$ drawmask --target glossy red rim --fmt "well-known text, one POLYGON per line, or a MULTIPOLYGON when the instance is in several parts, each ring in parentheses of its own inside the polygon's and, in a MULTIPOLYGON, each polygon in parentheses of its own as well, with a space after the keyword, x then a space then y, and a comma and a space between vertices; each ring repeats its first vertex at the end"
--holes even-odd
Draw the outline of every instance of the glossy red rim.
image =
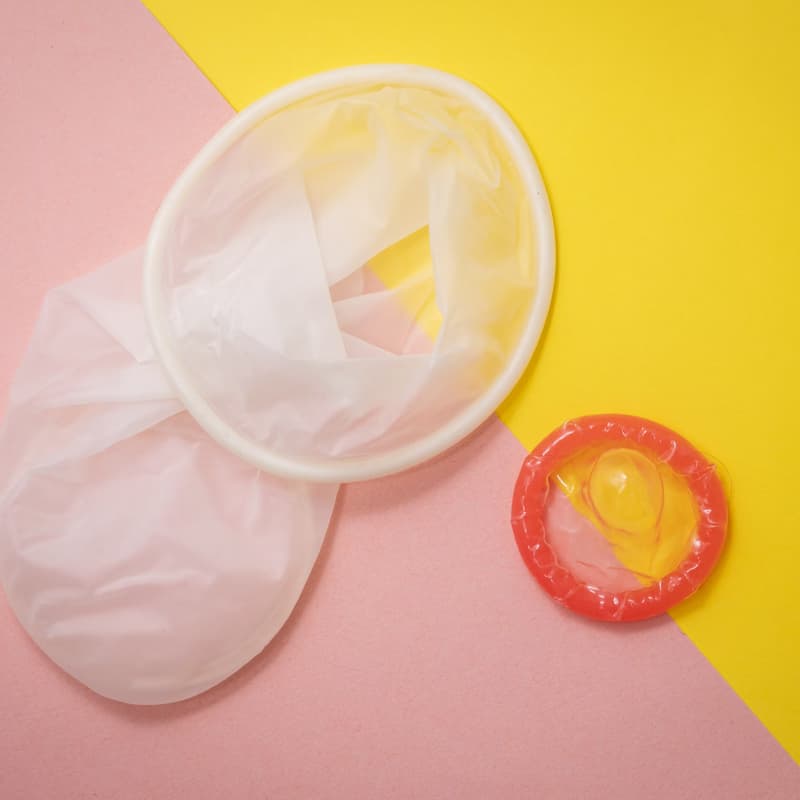
POLYGON ((545 438, 525 459, 515 486, 512 507, 512 527, 519 550, 530 571, 546 591, 560 604, 582 615, 605 621, 634 621, 646 619, 662 613, 694 593, 711 573, 721 553, 726 538, 728 514, 726 497, 714 465, 685 439, 666 427, 642 418, 620 415, 596 415, 571 420, 545 438), (651 585, 637 590, 621 592, 604 591, 582 583, 561 565, 547 540, 544 522, 550 475, 565 460, 585 447, 606 442, 610 444, 634 445, 649 451, 684 478, 696 500, 699 512, 699 522, 691 551, 678 568, 651 585))

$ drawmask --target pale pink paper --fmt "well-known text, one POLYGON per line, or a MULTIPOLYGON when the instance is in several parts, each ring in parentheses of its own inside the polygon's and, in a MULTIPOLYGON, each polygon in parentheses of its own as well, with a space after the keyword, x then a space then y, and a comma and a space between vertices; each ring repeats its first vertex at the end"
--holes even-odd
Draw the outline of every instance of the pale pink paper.
MULTIPOLYGON (((532 798, 698 798, 743 800, 800 797, 800 770, 669 618, 625 628, 598 626, 557 609, 537 587, 517 555, 508 520, 511 489, 524 452, 507 430, 495 421, 457 451, 412 473, 345 489, 327 544, 295 615, 264 654, 219 688, 181 705, 153 709, 128 707, 100 699, 63 674, 31 643, 0 600, 0 796, 5 800, 188 798, 532 798)), ((7 187, 0 197, 0 241, 4 242, 0 292, 0 381, 7 388, 45 290, 142 242, 152 213, 175 174, 231 111, 161 28, 132 0, 37 1, 6 8, 0 35, 0 94, 5 120, 0 137, 0 171, 7 187)))

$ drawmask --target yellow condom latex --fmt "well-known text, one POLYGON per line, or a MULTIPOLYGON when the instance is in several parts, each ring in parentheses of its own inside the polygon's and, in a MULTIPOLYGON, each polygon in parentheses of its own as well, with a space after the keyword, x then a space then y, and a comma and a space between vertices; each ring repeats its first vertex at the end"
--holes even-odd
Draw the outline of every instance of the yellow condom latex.
POLYGON ((644 584, 650 584, 677 568, 688 552, 697 524, 697 511, 693 496, 685 481, 665 463, 657 461, 645 451, 628 447, 593 446, 580 452, 558 467, 552 476, 554 483, 568 498, 577 512, 591 522, 610 544, 618 560, 644 584))

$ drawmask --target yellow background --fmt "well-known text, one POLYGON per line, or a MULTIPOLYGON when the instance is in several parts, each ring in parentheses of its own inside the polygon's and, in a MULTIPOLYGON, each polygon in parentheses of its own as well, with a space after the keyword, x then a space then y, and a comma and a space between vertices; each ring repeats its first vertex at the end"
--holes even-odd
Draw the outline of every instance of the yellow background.
POLYGON ((723 464, 732 486, 732 526, 729 546, 712 584, 674 612, 675 620, 790 753, 800 761, 800 492, 800 392, 797 375, 800 344, 800 112, 800 3, 679 0, 670 3, 513 0, 404 0, 390 4, 375 0, 219 0, 145 0, 151 10, 237 110, 283 83, 328 68, 363 62, 417 62, 455 72, 484 88, 510 111, 530 141, 549 188, 557 228, 558 276, 552 315, 539 353, 518 390, 501 410, 501 417, 528 449, 564 418, 608 411, 641 414, 674 427, 723 464))

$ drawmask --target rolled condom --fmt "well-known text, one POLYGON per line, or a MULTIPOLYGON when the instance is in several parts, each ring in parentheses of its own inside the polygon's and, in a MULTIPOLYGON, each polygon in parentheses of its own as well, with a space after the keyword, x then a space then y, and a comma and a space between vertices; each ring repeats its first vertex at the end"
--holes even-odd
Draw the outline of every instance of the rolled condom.
POLYGON ((653 421, 622 415, 600 415, 570 420, 537 445, 524 462, 515 489, 512 508, 512 526, 522 558, 544 589, 561 605, 595 619, 616 622, 642 620, 664 612, 696 591, 715 567, 725 543, 728 516, 726 495, 714 464, 677 433, 653 421))
POLYGON ((173 187, 156 218, 146 247, 48 294, 30 347, 13 385, 0 448, 0 575, 12 609, 33 640, 63 669, 101 695, 130 703, 155 704, 188 698, 220 682, 258 654, 284 624, 301 593, 322 544, 340 481, 393 472, 430 457, 468 433, 492 412, 530 359, 546 315, 552 285, 553 237, 546 197, 530 152, 508 117, 482 92, 452 76, 415 67, 359 67, 316 76, 275 92, 242 113, 212 140, 173 187))

